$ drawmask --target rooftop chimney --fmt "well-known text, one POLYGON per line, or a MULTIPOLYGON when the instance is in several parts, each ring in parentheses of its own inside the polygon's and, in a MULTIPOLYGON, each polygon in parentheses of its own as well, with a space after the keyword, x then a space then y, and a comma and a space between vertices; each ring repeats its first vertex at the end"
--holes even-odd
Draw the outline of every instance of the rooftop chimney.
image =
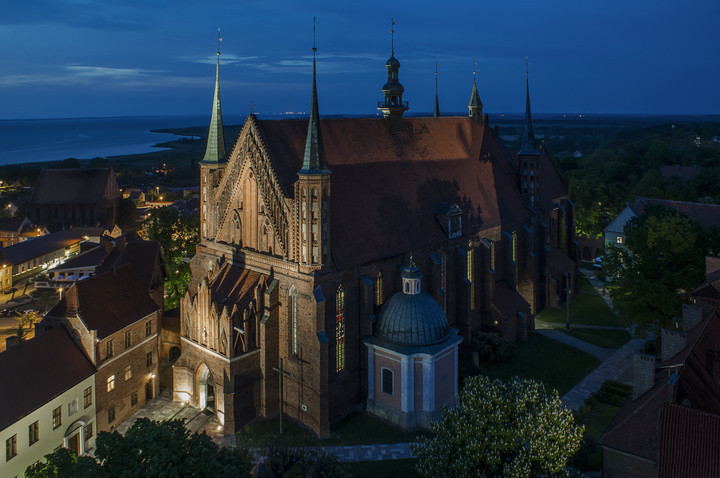
POLYGON ((638 353, 633 356, 633 388, 632 399, 635 400, 640 396, 652 388, 654 384, 655 370, 655 357, 645 354, 638 353))

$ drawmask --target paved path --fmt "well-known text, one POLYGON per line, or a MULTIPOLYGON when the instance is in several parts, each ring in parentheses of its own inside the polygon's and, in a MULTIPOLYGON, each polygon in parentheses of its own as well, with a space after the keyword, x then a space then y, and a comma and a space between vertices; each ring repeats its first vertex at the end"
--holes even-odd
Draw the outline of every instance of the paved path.
POLYGON ((632 339, 615 352, 599 366, 562 397, 563 404, 576 411, 582 405, 588 396, 599 389, 605 380, 618 380, 628 369, 632 367, 632 356, 642 347, 645 342, 643 339, 632 339))
POLYGON ((611 357, 616 350, 601 347, 588 343, 557 330, 550 328, 546 329, 536 329, 536 332, 547 337, 557 341, 571 346, 581 350, 594 356, 600 360, 605 361, 611 357))
POLYGON ((617 314, 614 310, 613 305, 604 283, 599 279, 597 277, 596 273, 592 270, 587 269, 583 268, 578 268, 579 272, 586 278, 588 279, 591 284, 595 289, 601 297, 607 304, 613 312, 617 314))
POLYGON ((375 461, 386 460, 407 459, 413 457, 410 448, 410 443, 400 443, 396 444, 366 445, 342 446, 334 446, 322 447, 327 453, 336 455, 341 462, 375 461))

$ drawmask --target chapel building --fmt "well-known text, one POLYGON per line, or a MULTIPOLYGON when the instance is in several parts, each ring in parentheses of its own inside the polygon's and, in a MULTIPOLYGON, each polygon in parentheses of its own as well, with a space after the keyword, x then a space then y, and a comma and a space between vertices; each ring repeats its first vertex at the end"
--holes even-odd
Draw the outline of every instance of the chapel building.
MULTIPOLYGON (((384 337, 383 305, 402 290, 404 268, 409 264, 423 277, 417 281, 420 307, 431 308, 417 317, 442 313, 445 328, 418 346, 443 345, 431 349, 439 361, 448 355, 455 364, 445 373, 457 373, 457 346, 469 346, 475 333, 484 329, 522 340, 534 328, 533 317, 542 307, 556 306, 575 285, 573 208, 566 186, 545 150, 535 144, 527 89, 525 137, 519 153, 506 152, 484 114, 474 79, 468 116, 439 116, 406 118, 404 114, 409 108, 398 74, 400 65, 393 52, 386 64, 388 78, 377 118, 320 119, 314 59, 310 118, 266 121, 250 114, 229 154, 225 151, 220 100, 218 59, 212 115, 206 154, 200 165, 201 184, 200 243, 191 264, 192 278, 180 308, 181 355, 173 366, 174 399, 212 410, 229 435, 254 418, 275 415, 280 410, 322 437, 328 435, 331 423, 360 403, 407 425, 423 425, 431 415, 429 391, 412 402, 377 396, 382 393, 410 393, 401 384, 419 383, 399 369, 391 369, 397 380, 383 387, 383 369, 373 372, 384 337)), ((416 352, 385 347, 382 361, 393 355, 415 356, 416 352)), ((432 404, 452 403, 457 392, 455 382, 448 396, 433 398, 432 404)), ((413 317, 395 316, 393 324, 412 324, 413 317)), ((428 369, 416 369, 429 374, 435 359, 428 359, 428 369)), ((416 298, 397 297, 401 304, 416 298)))

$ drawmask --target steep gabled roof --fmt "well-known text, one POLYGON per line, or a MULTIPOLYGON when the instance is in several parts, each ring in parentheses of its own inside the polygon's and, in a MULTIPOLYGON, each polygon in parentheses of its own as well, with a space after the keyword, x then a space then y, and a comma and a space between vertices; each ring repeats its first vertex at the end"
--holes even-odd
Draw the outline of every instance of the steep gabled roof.
MULTIPOLYGON (((433 214, 434 205, 440 202, 457 203, 463 210, 462 225, 464 234, 526 219, 530 216, 518 190, 516 173, 492 132, 468 117, 404 118, 401 131, 394 131, 385 119, 372 118, 325 119, 320 121, 327 164, 332 173, 331 210, 331 256, 338 266, 343 268, 439 242, 446 237, 433 214)), ((273 166, 285 191, 291 191, 302 163, 308 124, 303 120, 259 120, 258 124, 270 154, 273 166)))
POLYGON ((664 403, 662 414, 662 443, 659 458, 658 478, 693 477, 716 477, 720 475, 720 415, 696 410, 671 403, 664 403))
POLYGON ((0 393, 0 431, 6 428, 46 403, 94 374, 95 369, 92 363, 82 350, 72 339, 64 327, 60 326, 52 329, 0 354, 0 382, 3 386, 3 393, 0 393))
MULTIPOLYGON (((99 274, 75 283, 68 291, 62 301, 66 310, 70 310, 77 300, 77 310, 88 330, 97 330, 98 338, 104 338, 132 324, 157 311, 159 307, 151 298, 146 287, 140 281, 131 264, 126 264, 110 271, 99 274)), ((55 307, 51 313, 57 313, 55 307)))
POLYGON ((240 310, 244 310, 251 302, 254 298, 255 289, 264 276, 257 272, 228 264, 225 264, 209 285, 211 293, 211 301, 219 305, 230 304, 236 304, 240 310))
POLYGON ((635 211, 637 215, 642 215, 648 205, 659 205, 675 211, 697 220, 703 228, 707 228, 711 226, 720 226, 720 205, 659 199, 641 197, 637 197, 631 208, 635 211))
POLYGON ((73 204, 99 204, 105 200, 106 189, 109 183, 116 182, 112 168, 101 168, 99 169, 43 169, 35 185, 34 191, 30 200, 30 205, 73 204))

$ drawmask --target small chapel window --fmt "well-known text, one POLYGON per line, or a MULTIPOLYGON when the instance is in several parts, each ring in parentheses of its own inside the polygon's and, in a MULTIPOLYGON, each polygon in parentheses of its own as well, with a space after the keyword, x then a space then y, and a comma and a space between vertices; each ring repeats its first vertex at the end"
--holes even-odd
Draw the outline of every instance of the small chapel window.
POLYGON ((382 368, 382 372, 381 391, 390 395, 393 395, 393 375, 394 375, 392 370, 386 368, 382 368))
POLYGON ((377 275, 375 287, 375 305, 380 306, 383 302, 383 276, 380 270, 377 275))
POLYGON ((336 372, 344 371, 345 365, 345 302, 345 292, 342 284, 338 286, 336 294, 336 328, 335 332, 336 338, 336 372))
POLYGON ((291 338, 291 348, 293 356, 298 354, 298 321, 297 298, 297 291, 294 286, 292 286, 289 295, 290 302, 291 338))

